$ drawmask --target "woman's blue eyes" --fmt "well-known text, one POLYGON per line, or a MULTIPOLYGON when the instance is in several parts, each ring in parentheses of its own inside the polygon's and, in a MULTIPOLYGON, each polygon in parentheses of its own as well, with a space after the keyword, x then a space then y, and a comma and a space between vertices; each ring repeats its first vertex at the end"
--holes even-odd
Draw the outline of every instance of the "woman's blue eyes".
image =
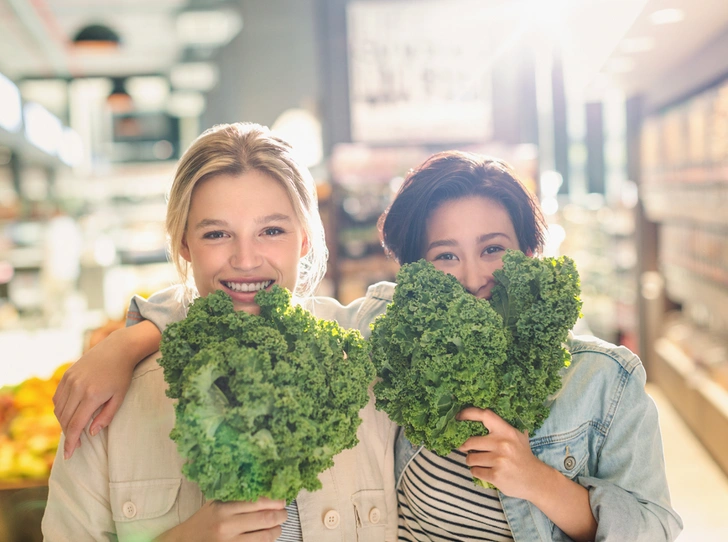
MULTIPOLYGON (((276 236, 285 233, 284 229, 277 227, 271 227, 263 230, 263 236, 276 236)), ((228 235, 222 231, 212 231, 204 234, 203 237, 205 239, 220 239, 228 235)))

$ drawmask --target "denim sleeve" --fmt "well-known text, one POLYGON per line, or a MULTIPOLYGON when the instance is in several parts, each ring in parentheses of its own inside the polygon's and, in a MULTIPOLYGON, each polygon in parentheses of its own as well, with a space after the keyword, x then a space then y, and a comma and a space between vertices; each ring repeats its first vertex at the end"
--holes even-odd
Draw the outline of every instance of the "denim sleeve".
POLYGON ((611 540, 674 541, 682 530, 682 520, 671 506, 657 409, 653 401, 644 390, 645 374, 643 366, 639 363, 631 375, 625 372, 626 384, 601 450, 598 471, 593 477, 579 477, 578 482, 589 490, 590 506, 598 523, 596 541, 611 540))
POLYGON ((126 323, 127 327, 148 319, 162 332, 171 323, 183 320, 186 316, 187 306, 184 285, 176 285, 156 292, 147 299, 137 295, 131 299, 127 315, 126 323))

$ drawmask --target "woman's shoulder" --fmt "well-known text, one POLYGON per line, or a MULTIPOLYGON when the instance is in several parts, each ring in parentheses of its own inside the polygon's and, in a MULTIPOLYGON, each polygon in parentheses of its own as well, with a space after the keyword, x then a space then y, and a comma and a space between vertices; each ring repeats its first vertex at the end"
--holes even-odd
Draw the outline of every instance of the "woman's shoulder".
POLYGON ((161 352, 157 351, 138 363, 134 370, 132 377, 132 382, 141 379, 148 379, 157 376, 163 376, 163 369, 159 364, 159 360, 162 356, 161 352))
POLYGON ((369 330, 369 325, 376 317, 384 312, 387 306, 392 300, 395 284, 391 282, 382 281, 369 286, 364 296, 356 299, 343 306, 338 300, 325 296, 313 296, 299 301, 301 305, 319 318, 337 321, 342 327, 359 329, 363 333, 367 334, 369 330))
POLYGON ((566 345, 572 357, 572 365, 579 367, 586 365, 593 367, 599 365, 606 369, 611 369, 617 371, 626 371, 629 375, 643 366, 638 356, 625 346, 619 346, 594 336, 588 335, 575 335, 571 334, 568 339, 566 345))

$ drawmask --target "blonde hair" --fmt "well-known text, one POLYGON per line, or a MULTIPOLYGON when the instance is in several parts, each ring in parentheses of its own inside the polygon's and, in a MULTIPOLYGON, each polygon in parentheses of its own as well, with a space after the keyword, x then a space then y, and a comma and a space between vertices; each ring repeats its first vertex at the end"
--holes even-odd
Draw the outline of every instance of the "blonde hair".
POLYGON ((240 175, 253 170, 266 174, 279 182, 288 195, 298 219, 306 235, 308 252, 300 259, 297 285, 294 293, 300 296, 312 295, 325 274, 328 252, 325 242, 323 223, 319 214, 315 183, 309 171, 294 159, 291 147, 286 141, 272 134, 267 127, 250 123, 235 123, 214 126, 201 134, 189 147, 179 161, 168 199, 166 221, 170 258, 173 262, 183 283, 189 284, 189 266, 180 253, 184 238, 193 191, 196 185, 203 180, 221 174, 240 175))

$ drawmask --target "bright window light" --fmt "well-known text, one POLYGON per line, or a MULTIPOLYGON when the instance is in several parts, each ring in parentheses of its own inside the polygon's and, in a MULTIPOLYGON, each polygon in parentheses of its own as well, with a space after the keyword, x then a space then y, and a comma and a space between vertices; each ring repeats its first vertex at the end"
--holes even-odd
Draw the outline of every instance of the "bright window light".
POLYGON ((320 121, 311 113, 303 109, 290 109, 283 112, 272 125, 271 130, 290 143, 294 154, 307 168, 319 164, 323 158, 322 130, 320 121))
POLYGON ((649 36, 642 36, 640 37, 626 38, 621 41, 619 45, 619 50, 623 53, 627 54, 647 52, 655 48, 655 41, 653 37, 649 36))
POLYGON ((627 73, 635 69, 635 62, 632 58, 626 57, 615 57, 607 60, 605 67, 605 71, 612 74, 627 73))
POLYGON ((79 165, 83 159, 84 146, 81 136, 73 129, 66 127, 64 127, 58 151, 58 156, 66 165, 73 166, 79 165))
POLYGON ((20 130, 22 123, 22 109, 20 93, 16 85, 4 75, 0 74, 0 126, 6 130, 12 132, 16 132, 20 130))
POLYGON ((25 135, 28 141, 48 154, 55 155, 58 151, 62 136, 63 130, 62 124, 60 120, 42 106, 34 102, 27 102, 24 107, 25 123, 25 135))
POLYGON ((679 22, 683 20, 685 16, 683 10, 675 8, 669 8, 656 11, 649 15, 649 19, 652 24, 657 25, 670 24, 679 22))

